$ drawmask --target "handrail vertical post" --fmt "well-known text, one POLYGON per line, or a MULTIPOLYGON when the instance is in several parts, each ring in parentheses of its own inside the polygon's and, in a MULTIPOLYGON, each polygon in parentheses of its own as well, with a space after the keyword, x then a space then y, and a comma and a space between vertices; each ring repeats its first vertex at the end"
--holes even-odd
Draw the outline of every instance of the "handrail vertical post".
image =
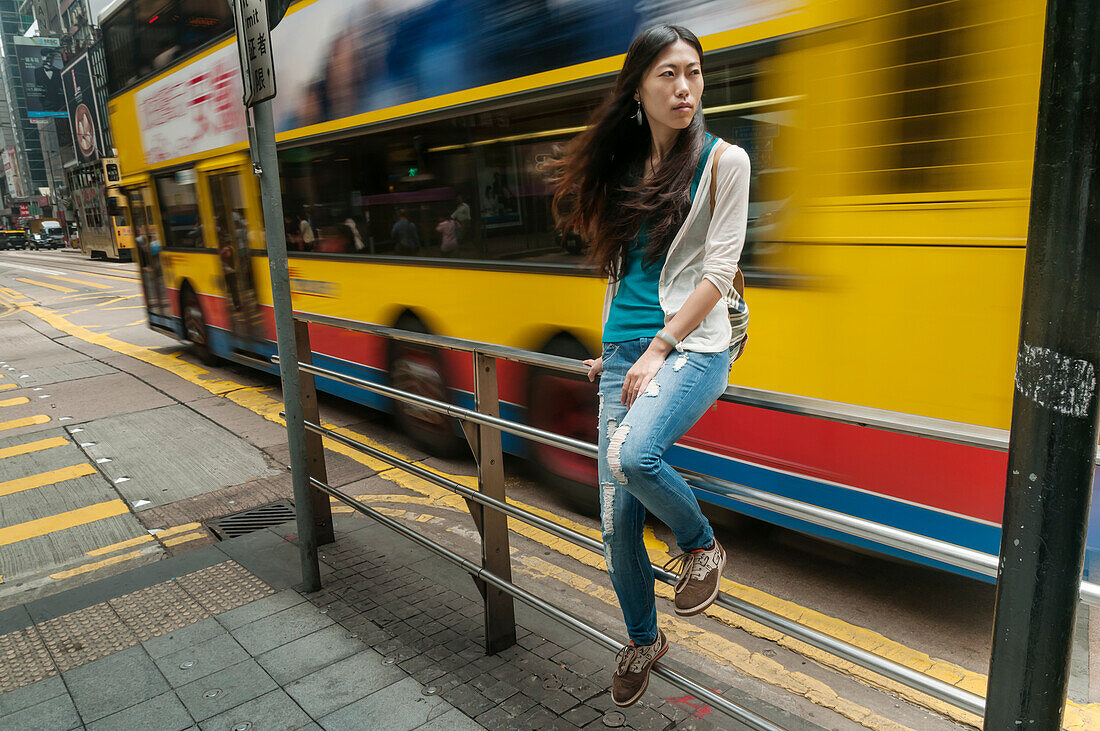
MULTIPOLYGON (((317 545, 325 545, 335 542, 330 497, 316 488, 310 488, 310 501, 312 505, 314 531, 317 545)), ((322 482, 328 482, 322 435, 307 430, 305 434, 305 447, 309 476, 322 482)), ((300 384, 303 420, 317 424, 321 424, 314 376, 307 371, 300 371, 300 384)), ((295 338, 299 363, 312 365, 312 354, 308 322, 295 319, 295 338)))
MULTIPOLYGON (((485 610, 485 637, 487 654, 494 654, 514 645, 516 641, 514 603, 511 595, 494 586, 482 582, 485 610)), ((507 516, 497 510, 482 510, 479 528, 482 539, 482 567, 506 581, 511 581, 511 572, 507 516)), ((480 426, 477 442, 479 491, 498 500, 506 501, 501 432, 494 427, 480 426)), ((473 357, 475 372, 475 404, 477 412, 499 417, 499 404, 496 359, 476 352, 473 357)))
POLYGON ((1006 481, 1006 493, 984 729, 1061 729, 1095 473, 1094 458, 1100 421, 1097 373, 1100 369, 1100 45, 1100 5, 1094 0, 1048 0, 1019 334, 1006 481))

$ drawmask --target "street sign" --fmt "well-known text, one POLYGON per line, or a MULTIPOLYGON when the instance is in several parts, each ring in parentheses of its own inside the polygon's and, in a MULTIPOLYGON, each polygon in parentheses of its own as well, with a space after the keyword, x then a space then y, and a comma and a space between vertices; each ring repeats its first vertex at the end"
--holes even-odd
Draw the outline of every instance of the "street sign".
POLYGON ((243 101, 245 106, 252 107, 259 103, 273 98, 276 94, 276 84, 268 15, 267 0, 234 0, 232 2, 244 92, 243 101))

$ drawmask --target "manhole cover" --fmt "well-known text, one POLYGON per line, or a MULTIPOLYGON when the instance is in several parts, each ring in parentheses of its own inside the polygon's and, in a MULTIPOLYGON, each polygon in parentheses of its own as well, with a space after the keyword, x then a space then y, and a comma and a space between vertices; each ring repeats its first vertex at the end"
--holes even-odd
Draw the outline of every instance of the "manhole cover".
POLYGON ((602 719, 603 724, 608 727, 615 728, 622 727, 625 723, 625 717, 623 713, 617 711, 613 711, 605 714, 602 719))
POLYGON ((293 503, 288 500, 282 500, 223 517, 208 524, 217 537, 222 540, 236 537, 284 523, 295 519, 295 513, 293 503))

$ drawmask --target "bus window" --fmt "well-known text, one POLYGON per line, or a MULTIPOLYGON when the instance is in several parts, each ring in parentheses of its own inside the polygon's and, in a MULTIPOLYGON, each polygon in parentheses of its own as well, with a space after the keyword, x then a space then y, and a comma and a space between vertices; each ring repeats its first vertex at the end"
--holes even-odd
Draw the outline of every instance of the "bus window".
POLYGON ((188 169, 156 177, 157 199, 160 206, 161 221, 164 225, 165 247, 202 248, 204 244, 195 187, 195 176, 193 170, 188 169))
MULTIPOLYGON (((510 261, 536 264, 581 266, 586 245, 577 232, 557 230, 552 211, 553 188, 539 165, 583 129, 600 95, 583 89, 574 94, 334 141, 279 150, 280 167, 284 188, 285 223, 289 251, 510 261)), ((789 104, 780 99, 760 99, 761 82, 768 56, 715 62, 708 70, 704 107, 708 129, 748 151, 755 175, 776 167, 776 147, 790 123, 789 104)), ((755 241, 774 235, 785 196, 753 206, 760 223, 750 228, 744 263, 753 265, 755 241)))

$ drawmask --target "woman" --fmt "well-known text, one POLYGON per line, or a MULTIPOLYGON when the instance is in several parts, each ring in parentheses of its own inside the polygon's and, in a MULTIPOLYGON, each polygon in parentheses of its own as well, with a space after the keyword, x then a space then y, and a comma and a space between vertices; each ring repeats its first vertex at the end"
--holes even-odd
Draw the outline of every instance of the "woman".
POLYGON ((683 26, 658 25, 643 32, 631 45, 611 97, 595 113, 590 125, 553 164, 557 186, 554 202, 560 225, 580 228, 591 242, 590 259, 610 278, 604 304, 602 357, 585 361, 591 381, 601 375, 598 460, 602 527, 606 563, 623 612, 631 643, 618 656, 612 684, 612 699, 622 707, 636 702, 646 690, 651 667, 668 649, 668 640, 657 625, 653 574, 642 539, 646 510, 670 526, 683 553, 669 564, 680 572, 675 595, 675 613, 688 617, 704 611, 716 598, 726 558, 691 489, 662 456, 722 394, 729 380, 731 328, 724 297, 731 291, 744 241, 748 201, 749 161, 745 152, 706 133, 700 103, 703 86, 700 41, 683 26))

